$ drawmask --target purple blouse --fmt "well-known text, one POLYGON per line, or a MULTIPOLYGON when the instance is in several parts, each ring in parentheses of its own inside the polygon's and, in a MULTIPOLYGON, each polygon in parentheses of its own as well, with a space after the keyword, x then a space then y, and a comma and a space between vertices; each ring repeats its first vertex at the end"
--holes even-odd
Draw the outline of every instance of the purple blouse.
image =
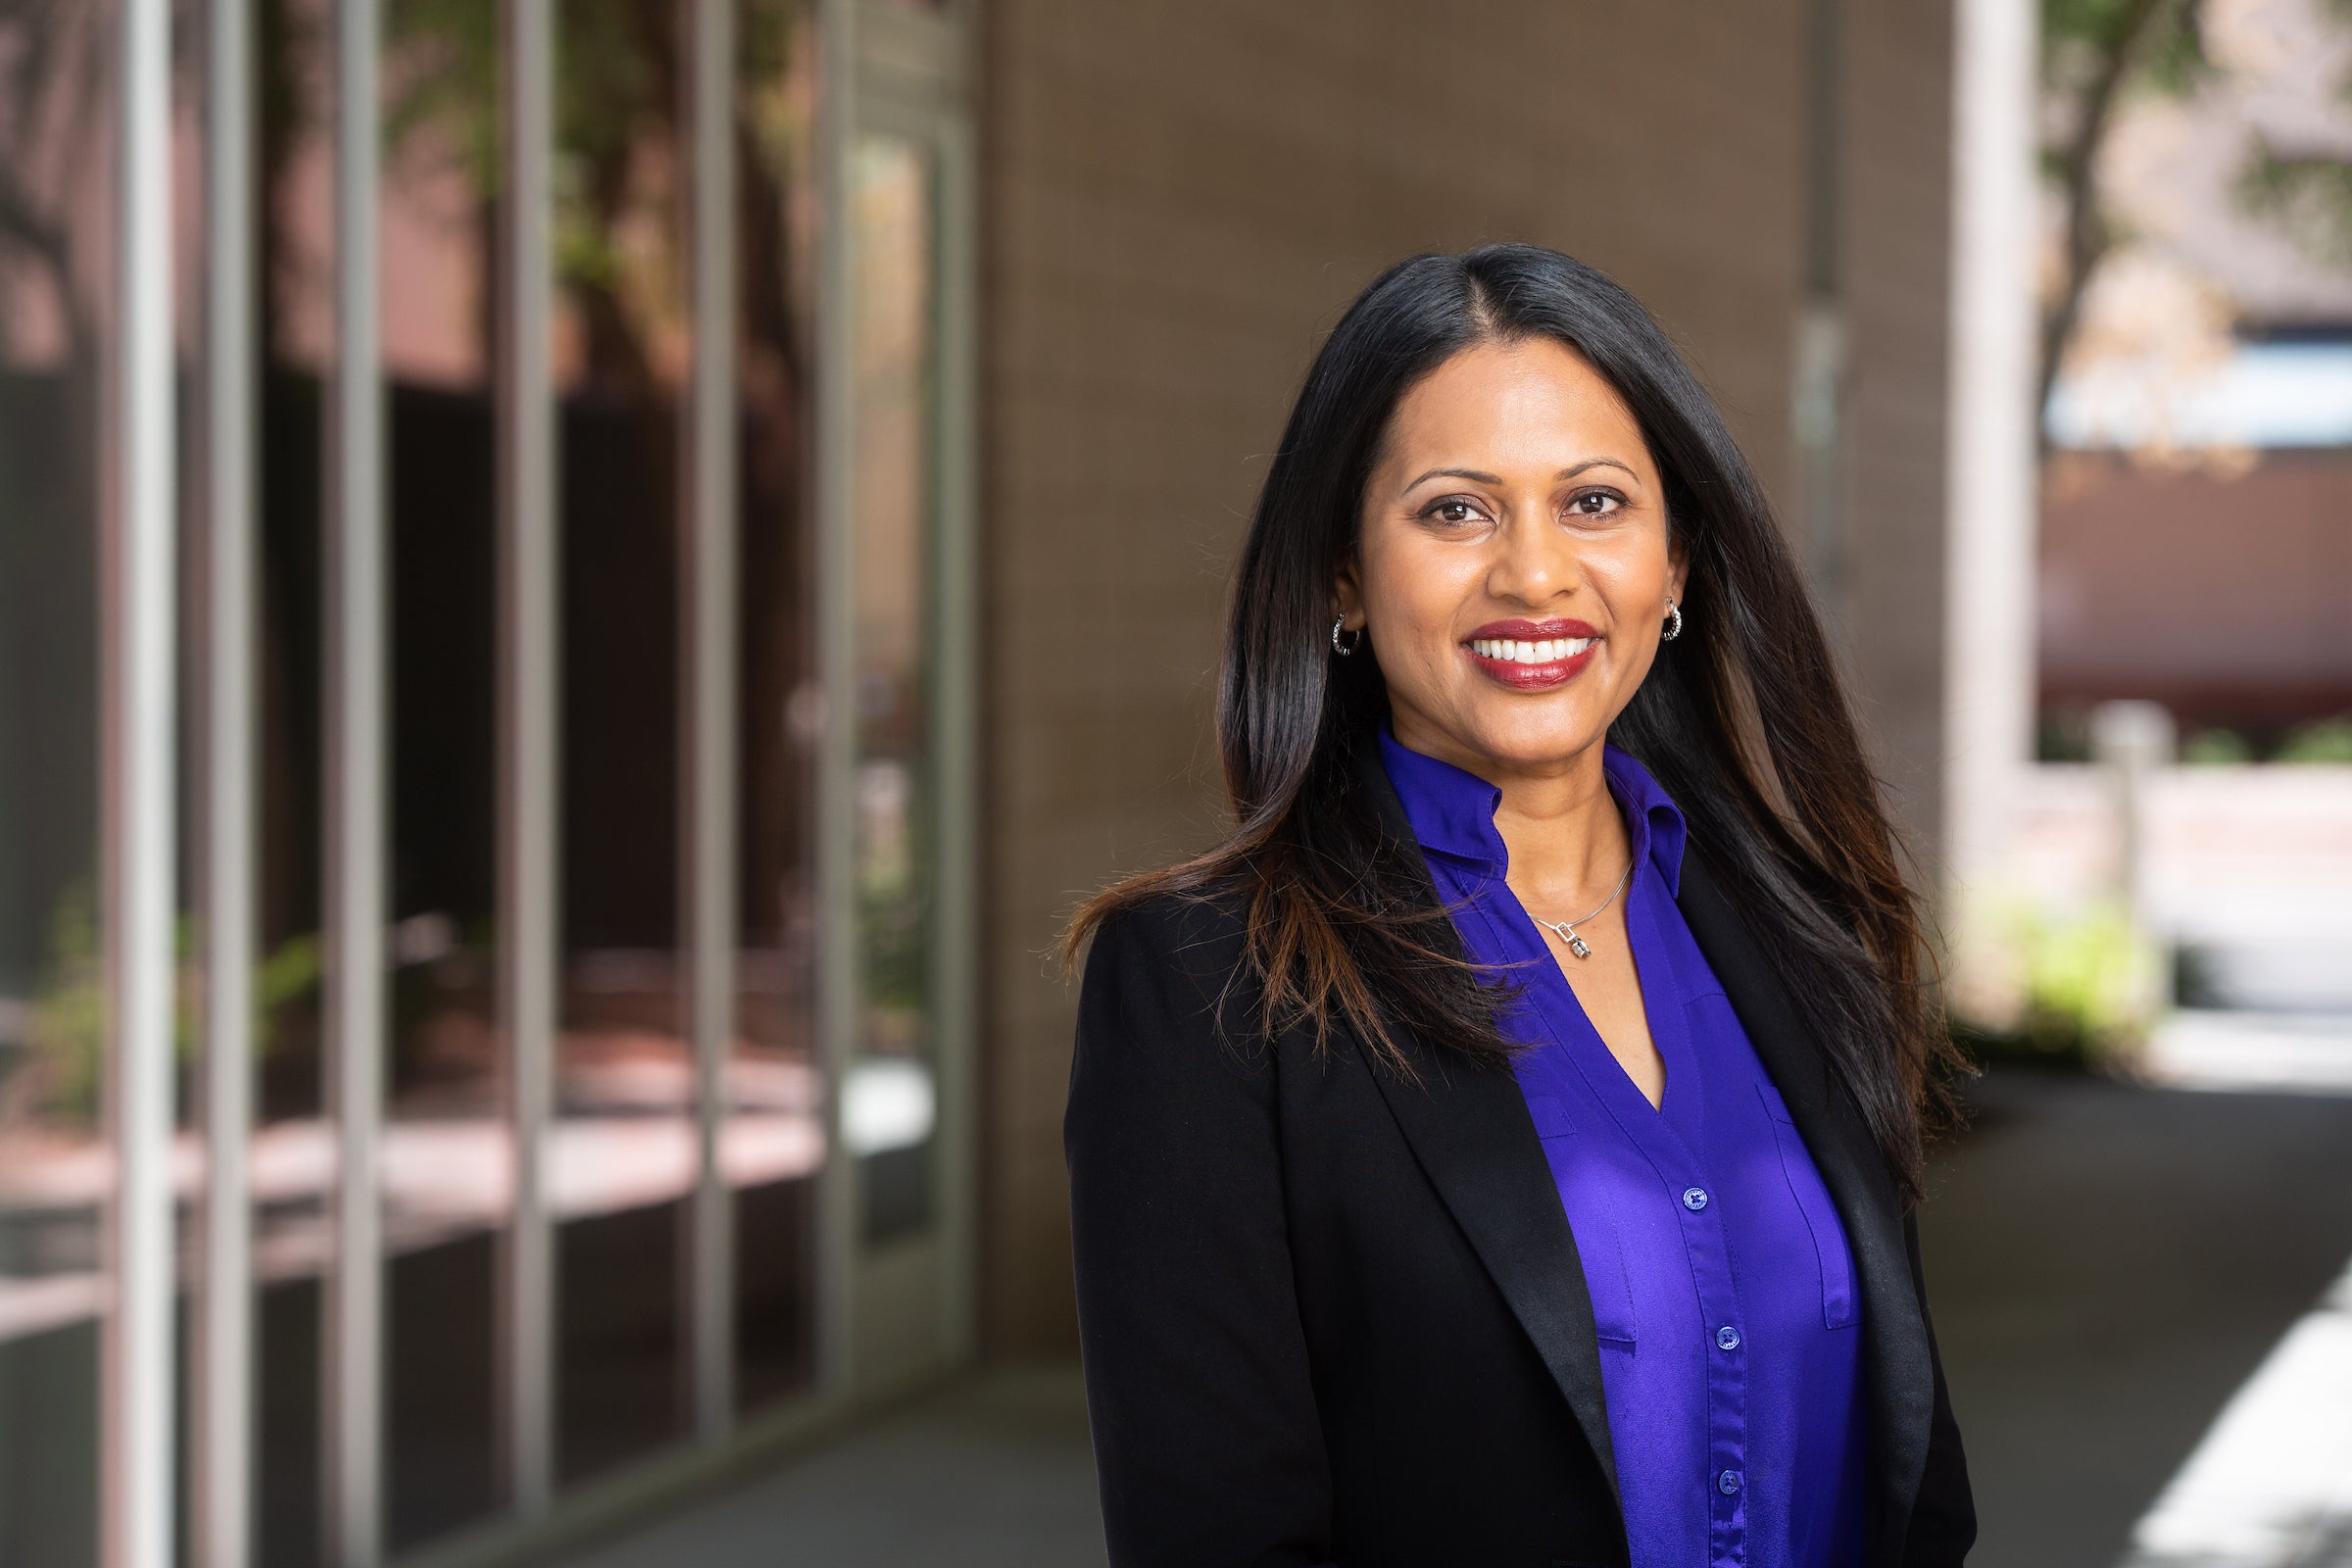
POLYGON ((1636 868, 1624 894, 1626 920, 1649 1027, 1667 1069, 1662 1104, 1654 1110, 1600 1041, 1560 970, 1553 949, 1505 885, 1507 851, 1493 821, 1500 791, 1472 774, 1403 747, 1382 728, 1383 760, 1472 959, 1512 968, 1525 989, 1504 1026, 1529 1047, 1514 1067, 1565 1210, 1592 1298, 1623 1510, 1634 1568, 1847 1568, 1863 1561, 1865 1435, 1857 1278, 1842 1225, 1791 1118, 1676 905, 1687 828, 1679 809, 1638 761, 1610 747, 1604 774, 1628 823, 1636 868))

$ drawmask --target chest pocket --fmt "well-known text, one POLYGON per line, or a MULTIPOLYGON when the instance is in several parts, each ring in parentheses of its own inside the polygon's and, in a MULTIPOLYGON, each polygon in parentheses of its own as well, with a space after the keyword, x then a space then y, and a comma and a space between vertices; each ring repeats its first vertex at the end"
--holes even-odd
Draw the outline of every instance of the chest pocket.
POLYGON ((1811 1236, 1820 1273, 1825 1326, 1831 1330, 1852 1327, 1859 1321, 1858 1295, 1851 1257, 1840 1221, 1798 1132, 1779 1095, 1767 1084, 1758 1084, 1758 1092, 1771 1126, 1788 1189, 1811 1236))
MULTIPOLYGON (((1636 1344, 1636 1320, 1628 1271, 1616 1226, 1605 1214, 1590 1213, 1579 1217, 1571 1211, 1570 1226, 1593 1313, 1597 1340, 1630 1348, 1636 1344)), ((1565 1117, 1558 1114, 1556 1104, 1530 1097, 1545 1157, 1557 1186, 1574 1181, 1578 1163, 1577 1135, 1566 1128, 1565 1117)))
POLYGON ((1603 1216, 1592 1216, 1582 1221, 1573 1221, 1571 1225, 1593 1311, 1596 1337, 1601 1342, 1631 1348, 1636 1344, 1636 1321, 1628 1274, 1616 1226, 1603 1216))

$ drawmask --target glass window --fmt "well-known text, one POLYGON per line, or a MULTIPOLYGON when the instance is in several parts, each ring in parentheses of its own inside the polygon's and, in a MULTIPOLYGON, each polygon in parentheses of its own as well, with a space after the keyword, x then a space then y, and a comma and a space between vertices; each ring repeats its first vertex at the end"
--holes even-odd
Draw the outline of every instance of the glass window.
MULTIPOLYGON (((843 1139, 861 1161, 859 1230, 870 1241, 935 1229, 939 168, 931 142, 872 132, 835 150, 840 185, 819 178, 817 0, 734 0, 734 1026, 724 1072, 717 1166, 734 1215, 732 1325, 736 1405, 760 1411, 814 1386, 818 1177, 829 1154, 815 1003, 819 947, 853 960, 843 1139), (821 306, 848 326, 848 647, 818 648, 814 431, 820 188, 835 192, 855 286, 821 306), (815 878, 818 779, 848 773, 855 797, 851 904, 821 906, 815 878), (852 753, 819 755, 846 715, 825 701, 846 654, 853 675, 852 753)), ((695 332, 678 9, 642 0, 569 0, 555 8, 554 315, 561 815, 554 1116, 547 1170, 557 1481, 576 1487, 684 1441, 687 1433, 698 1079, 686 1031, 685 425, 695 332)), ((501 421, 503 176, 499 9, 463 0, 380 0, 347 14, 381 26, 377 212, 386 443, 386 1122, 381 1130, 383 1546, 396 1556, 509 1511, 503 1272, 514 1222, 510 1043, 501 1038, 501 421)), ((106 1300, 105 1205, 115 1165, 102 1127, 99 519, 107 455, 102 402, 114 289, 115 7, 0 7, 0 1563, 85 1568, 100 1538, 99 1315, 106 1300)), ((326 1541, 328 1276, 341 1154, 327 1094, 322 938, 328 845, 325 537, 333 378, 345 344, 336 282, 334 7, 301 0, 258 6, 251 93, 255 146, 254 1123, 248 1153, 253 1214, 254 1558, 259 1568, 313 1568, 326 1541)), ((202 112, 174 118, 184 346, 206 353, 202 112)), ((194 577, 203 541, 205 382, 183 365, 181 569, 194 577)), ((195 896, 203 756, 181 753, 184 954, 204 949, 195 896)), ((174 1168, 184 1208, 205 1184, 191 1070, 174 1168)), ((185 628, 183 738, 206 716, 202 623, 185 628)), ((200 72, 211 6, 184 6, 186 88, 200 72)), ((183 1067, 198 1068, 199 969, 182 997, 183 1067)), ((183 1467, 202 1391, 176 1386, 183 1467)))
POLYGON ((936 462, 936 171, 930 150, 908 137, 866 132, 851 148, 847 198, 854 275, 852 287, 854 641, 858 1061, 843 1091, 843 1138, 861 1162, 862 1231, 869 1241, 919 1229, 932 1219, 937 1080, 932 1022, 934 811, 931 669, 937 627, 930 594, 936 462))
POLYGON ((814 1176, 823 1158, 821 1088, 814 1046, 814 758, 821 725, 813 632, 814 531, 809 465, 817 207, 814 147, 816 50, 815 9, 805 0, 745 0, 739 11, 738 140, 744 163, 738 220, 741 476, 738 543, 740 644, 739 812, 740 924, 736 1027, 721 1165, 736 1191, 735 1344, 738 1406, 751 1407, 808 1386, 813 1375, 815 1220, 814 1176))
POLYGON ((337 349, 332 294, 335 242, 330 136, 333 86, 318 30, 275 25, 262 29, 256 66, 260 98, 272 107, 259 118, 260 396, 258 439, 260 624, 254 630, 259 670, 258 956, 256 982, 257 1125, 249 1154, 254 1203, 257 1543, 263 1568, 305 1568, 318 1561, 324 1526, 321 1509, 323 1272, 332 1253, 329 1200, 338 1156, 324 1099, 322 970, 323 660, 321 608, 324 388, 337 349))
POLYGON ((387 1121, 383 1140, 386 1532, 393 1549, 405 1548, 490 1514, 502 1504, 498 1360, 500 1234, 510 1221, 513 1158, 496 994, 498 564, 497 426, 492 368, 500 297, 491 272, 499 144, 496 62, 487 13, 413 4, 387 7, 380 228, 390 558, 390 896, 387 1121))
POLYGON ((603 2, 557 9, 557 216, 562 708, 562 924, 557 1081, 549 1199, 556 1224, 559 1477, 568 1482, 594 1475, 683 1434, 685 1212, 696 1165, 692 1062, 684 1030, 680 929, 680 412, 691 342, 681 288, 686 263, 675 23, 666 8, 603 2))
POLYGON ((108 19, 99 7, 31 7, 0 18, 0 1561, 28 1568, 77 1568, 97 1555, 99 1315, 108 1290, 100 1232, 112 1162, 102 1136, 102 1025, 98 906, 98 482, 102 469, 101 372, 112 321, 109 248, 115 187, 108 19))

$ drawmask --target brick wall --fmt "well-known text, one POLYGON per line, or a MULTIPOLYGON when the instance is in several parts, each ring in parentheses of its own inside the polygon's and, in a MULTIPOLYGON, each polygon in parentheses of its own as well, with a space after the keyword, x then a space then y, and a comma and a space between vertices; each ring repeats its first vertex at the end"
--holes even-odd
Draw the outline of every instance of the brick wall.
MULTIPOLYGON (((1318 337, 1365 280, 1405 253, 1514 238, 1553 245, 1606 269, 1640 293, 1690 352, 1776 491, 1788 475, 1789 346, 1799 279, 1802 21, 1796 0, 1719 6, 1689 0, 1495 0, 1439 5, 1422 0, 993 0, 982 10, 985 713, 983 1321, 999 1354, 1067 1345, 1073 1336, 1059 1127, 1075 1000, 1044 958, 1068 908, 1104 881, 1205 844, 1220 822, 1210 727, 1218 635, 1228 570, 1271 444, 1318 337)), ((1856 23, 1848 54, 1872 78, 1848 109, 1862 141, 1850 223, 1861 268, 1888 270, 1855 303, 1856 371, 1867 396, 1857 501, 1939 541, 1944 38, 1941 7, 1856 23)), ((1888 612, 1861 631, 1861 649, 1893 651, 1878 725, 1907 757, 1935 736, 1928 618, 1888 612)), ((1939 546, 1909 548, 1859 580, 1910 585, 1939 558, 1939 546)))
POLYGON ((2166 703, 2184 729, 2216 724, 2266 731, 2352 710, 2352 618, 2345 614, 2346 587, 2352 584, 2352 459, 2339 451, 2266 452, 2245 472, 2171 471, 2105 453, 2063 453, 2045 489, 2039 546, 2039 697, 2045 709, 2078 709, 2110 698, 2146 698, 2166 703))

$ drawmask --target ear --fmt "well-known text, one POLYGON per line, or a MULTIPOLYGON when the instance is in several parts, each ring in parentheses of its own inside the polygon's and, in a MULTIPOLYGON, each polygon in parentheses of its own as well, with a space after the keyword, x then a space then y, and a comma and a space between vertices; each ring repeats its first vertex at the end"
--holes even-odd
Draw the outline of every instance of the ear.
POLYGON ((1339 567, 1334 584, 1334 601, 1337 611, 1348 631, 1359 630, 1365 625, 1366 615, 1363 606, 1356 560, 1351 554, 1339 567))
POLYGON ((1670 572, 1668 582, 1668 593, 1671 600, 1679 605, 1684 597, 1687 585, 1689 568, 1689 552, 1680 537, 1672 537, 1669 544, 1670 572))

